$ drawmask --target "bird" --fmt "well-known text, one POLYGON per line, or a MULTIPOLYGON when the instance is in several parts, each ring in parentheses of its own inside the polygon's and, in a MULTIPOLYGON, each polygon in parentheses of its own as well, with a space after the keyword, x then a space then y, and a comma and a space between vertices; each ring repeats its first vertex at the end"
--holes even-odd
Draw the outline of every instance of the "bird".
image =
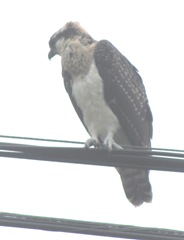
MULTIPOLYGON (((97 148, 101 146, 109 151, 123 149, 127 146, 132 147, 142 147, 151 148, 151 143, 153 128, 152 124, 153 119, 144 84, 142 79, 136 67, 109 41, 104 39, 97 41, 77 22, 72 21, 67 23, 50 37, 48 57, 50 61, 55 55, 59 55, 61 58, 62 76, 64 81, 64 85, 72 104, 82 123, 91 137, 85 142, 85 146, 89 148, 93 146, 97 148)), ((149 170, 117 167, 127 200, 136 207, 152 201, 152 187, 149 178, 149 170)))

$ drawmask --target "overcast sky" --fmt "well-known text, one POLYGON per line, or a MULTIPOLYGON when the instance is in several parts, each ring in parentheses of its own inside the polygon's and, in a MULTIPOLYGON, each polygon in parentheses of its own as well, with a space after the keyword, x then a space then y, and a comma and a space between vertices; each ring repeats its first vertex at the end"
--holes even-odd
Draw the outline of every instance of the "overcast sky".
MULTIPOLYGON (((154 119, 153 125, 154 129, 152 147, 183 149, 184 119, 183 108, 184 94, 183 96, 184 82, 183 60, 184 52, 184 27, 183 0, 115 0, 111 1, 59 0, 34 0, 30 1, 16 0, 0 1, 0 25, 1 29, 0 60, 1 65, 0 78, 1 88, 0 101, 1 105, 0 134, 68 140, 85 141, 88 135, 76 115, 65 92, 61 75, 60 57, 56 57, 49 61, 47 55, 49 50, 48 42, 51 35, 69 21, 78 21, 96 40, 107 39, 113 43, 138 69, 146 87, 148 96, 154 119)), ((184 175, 177 173, 151 172, 150 177, 153 189, 154 198, 152 204, 146 204, 138 208, 134 208, 125 197, 118 174, 113 168, 84 166, 55 163, 6 159, 1 159, 0 164, 1 172, 0 176, 1 188, 0 211, 27 214, 84 220, 157 227, 184 229, 184 225, 181 221, 184 211, 183 203, 184 199, 183 187, 184 175)), ((0 238, 3 234, 3 240, 44 239, 63 239, 62 233, 47 233, 40 231, 0 228, 0 238)), ((67 233, 64 239, 72 239, 67 233)), ((78 235, 72 235, 74 239, 78 239, 78 235)))

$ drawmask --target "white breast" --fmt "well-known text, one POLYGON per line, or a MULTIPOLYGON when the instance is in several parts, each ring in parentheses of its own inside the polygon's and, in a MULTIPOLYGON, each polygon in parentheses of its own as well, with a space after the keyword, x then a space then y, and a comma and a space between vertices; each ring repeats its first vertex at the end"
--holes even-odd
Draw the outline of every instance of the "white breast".
POLYGON ((120 126, 119 122, 117 118, 106 103, 104 98, 103 85, 103 81, 99 75, 95 63, 92 63, 89 73, 83 78, 79 78, 74 79, 72 89, 72 93, 78 105, 83 113, 84 122, 87 127, 89 132, 92 137, 100 137, 103 141, 109 132, 114 134, 120 126))

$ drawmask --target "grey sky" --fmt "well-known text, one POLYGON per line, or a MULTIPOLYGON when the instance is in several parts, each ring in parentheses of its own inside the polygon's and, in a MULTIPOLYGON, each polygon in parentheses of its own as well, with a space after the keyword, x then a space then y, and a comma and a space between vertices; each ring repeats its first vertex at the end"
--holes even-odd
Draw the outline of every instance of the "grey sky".
MULTIPOLYGON (((65 92, 61 75, 60 59, 56 56, 51 62, 47 59, 48 47, 48 41, 51 35, 68 21, 79 21, 84 28, 96 39, 109 39, 138 69, 146 87, 154 118, 153 147, 162 147, 183 149, 184 118, 183 109, 184 96, 183 91, 184 70, 183 72, 184 38, 183 31, 184 27, 183 0, 124 0, 102 1, 63 0, 38 1, 8 0, 0 2, 1 47, 0 63, 2 67, 0 72, 1 92, 0 96, 1 108, 1 117, 0 134, 85 141, 88 136, 76 115, 65 92)), ((151 173, 151 180, 154 194, 153 203, 137 208, 131 206, 124 195, 119 176, 113 168, 68 165, 64 164, 20 161, 6 159, 0 161, 0 169, 4 169, 0 175, 1 189, 0 211, 5 211, 56 217, 139 225, 183 229, 183 223, 179 220, 183 212, 184 195, 181 191, 184 178, 183 174, 156 172, 151 173)), ((12 235, 6 228, 1 228, 0 232, 5 240, 13 239, 39 239, 53 239, 53 234, 16 229, 12 231, 12 235)), ((61 234, 55 234, 55 240, 60 239, 61 234)))

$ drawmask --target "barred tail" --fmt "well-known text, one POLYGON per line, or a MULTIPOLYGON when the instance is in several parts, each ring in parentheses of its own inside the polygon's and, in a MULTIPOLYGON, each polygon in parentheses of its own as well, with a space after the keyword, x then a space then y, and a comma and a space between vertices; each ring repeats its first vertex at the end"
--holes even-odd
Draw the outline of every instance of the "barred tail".
POLYGON ((149 171, 147 170, 136 169, 124 168, 117 168, 117 170, 119 173, 121 178, 125 193, 130 202, 135 206, 140 206, 142 203, 147 202, 151 202, 152 200, 152 190, 151 185, 149 181, 149 171))

